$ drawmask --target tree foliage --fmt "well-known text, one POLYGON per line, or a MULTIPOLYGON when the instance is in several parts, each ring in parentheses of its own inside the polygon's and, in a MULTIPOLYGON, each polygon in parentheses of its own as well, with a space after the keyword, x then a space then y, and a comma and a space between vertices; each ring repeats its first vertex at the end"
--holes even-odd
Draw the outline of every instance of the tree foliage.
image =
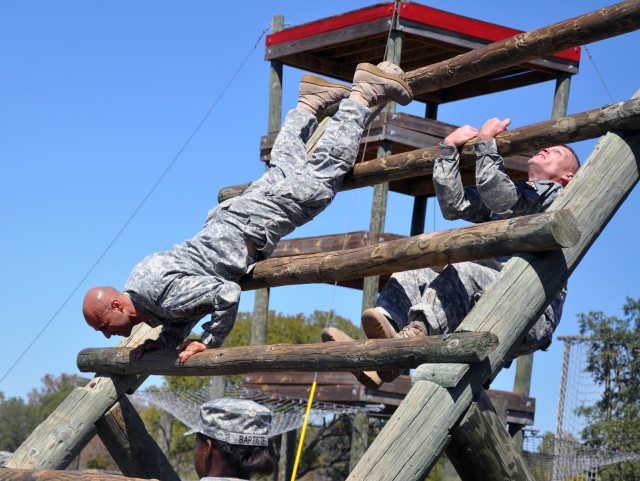
MULTIPOLYGON (((578 412, 587 419, 587 426, 582 433, 583 439, 588 445, 629 452, 640 452, 640 300, 628 299, 623 308, 624 317, 607 316, 601 312, 591 312, 579 315, 580 328, 581 334, 591 337, 586 369, 602 389, 602 395, 594 405, 584 405, 579 407, 578 412)), ((622 463, 605 468, 602 472, 602 480, 640 480, 640 463, 622 463)))
POLYGON ((0 391, 0 451, 7 451, 12 452, 16 450, 39 424, 46 419, 67 396, 73 388, 85 385, 89 380, 76 375, 62 374, 57 377, 47 374, 42 380, 42 386, 38 389, 34 388, 28 395, 28 403, 18 397, 6 398, 0 391))

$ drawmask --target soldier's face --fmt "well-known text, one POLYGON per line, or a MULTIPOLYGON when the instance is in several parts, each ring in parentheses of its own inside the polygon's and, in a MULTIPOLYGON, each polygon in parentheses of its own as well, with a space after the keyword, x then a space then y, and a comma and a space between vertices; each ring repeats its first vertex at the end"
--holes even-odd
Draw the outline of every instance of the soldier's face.
POLYGON ((529 171, 535 173, 535 179, 531 178, 528 180, 549 180, 560 183, 563 178, 567 173, 575 171, 573 154, 565 146, 556 146, 541 150, 528 160, 529 171))
POLYGON ((133 325, 128 316, 120 311, 115 310, 111 310, 104 313, 98 318, 92 320, 91 325, 94 329, 101 332, 108 339, 113 335, 128 337, 131 333, 133 325))

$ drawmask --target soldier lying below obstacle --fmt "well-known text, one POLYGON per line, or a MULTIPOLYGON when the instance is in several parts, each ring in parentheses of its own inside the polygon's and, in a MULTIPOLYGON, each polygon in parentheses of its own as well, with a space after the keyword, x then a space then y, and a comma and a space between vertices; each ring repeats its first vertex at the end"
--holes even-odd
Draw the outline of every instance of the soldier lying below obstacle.
MULTIPOLYGON (((494 137, 505 130, 512 120, 488 119, 479 131, 469 125, 458 128, 448 135, 440 146, 439 156, 434 165, 433 178, 436 194, 444 217, 448 219, 462 219, 476 223, 542 212, 546 210, 579 169, 580 163, 573 149, 563 144, 542 150, 528 160, 528 181, 513 182, 504 171, 503 159, 497 151, 494 137), (477 157, 476 170, 476 186, 464 189, 459 170, 459 148, 475 137, 474 149, 477 157)), ((394 274, 379 294, 375 308, 365 310, 362 315, 362 328, 369 339, 400 337, 404 338, 451 333, 457 328, 483 293, 497 277, 506 259, 502 259, 460 263, 437 267, 418 269, 394 274)), ((554 299, 522 342, 512 353, 512 358, 548 348, 561 316, 566 293, 565 287, 554 299)), ((360 382, 369 387, 378 387, 384 382, 391 382, 400 374, 399 370, 386 371, 354 373, 360 382)), ((346 334, 334 328, 326 328, 322 335, 323 341, 341 341, 352 340, 346 334)))
POLYGON ((392 101, 405 105, 413 99, 410 87, 402 78, 402 69, 388 62, 378 65, 360 64, 355 72, 352 88, 306 74, 302 77, 297 108, 289 112, 272 150, 271 168, 240 196, 224 202, 210 211, 204 227, 195 237, 175 246, 169 251, 154 254, 144 259, 132 270, 122 293, 112 287, 96 287, 87 292, 83 305, 83 314, 88 324, 108 338, 112 335, 129 336, 134 325, 144 322, 154 327, 162 324, 163 328, 158 340, 147 340, 133 351, 133 356, 138 359, 145 351, 175 347, 184 340, 196 323, 209 313, 212 319, 203 324, 204 332, 199 340, 190 340, 180 344, 180 361, 184 362, 195 353, 220 346, 231 330, 236 317, 241 289, 237 282, 258 261, 269 257, 281 238, 312 219, 329 205, 339 188, 344 177, 353 167, 363 129, 367 124, 374 106, 392 101), (329 121, 316 149, 308 161, 305 145, 317 127, 317 113, 341 99, 339 110, 329 121))

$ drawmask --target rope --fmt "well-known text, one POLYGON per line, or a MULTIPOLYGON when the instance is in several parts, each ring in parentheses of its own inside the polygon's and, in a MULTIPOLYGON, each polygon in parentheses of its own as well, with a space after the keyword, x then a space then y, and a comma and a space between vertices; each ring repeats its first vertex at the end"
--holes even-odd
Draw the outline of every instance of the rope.
POLYGON ((270 28, 268 25, 262 32, 253 46, 225 86, 183 144, 174 157, 148 192, 133 211, 132 213, 88 270, 82 277, 59 307, 7 370, 0 379, 0 384, 4 381, 35 343, 58 316, 61 311, 68 303, 85 281, 92 273, 123 233, 168 173, 203 125, 247 62, 261 40, 270 28))
POLYGON ((584 46, 584 48, 587 53, 588 57, 592 64, 594 69, 610 99, 611 103, 615 103, 615 101, 608 88, 594 61, 592 56, 587 46, 584 46))
MULTIPOLYGON (((305 418, 302 428, 291 478, 291 481, 295 481, 298 467, 304 443, 307 425, 308 425, 308 413, 313 402, 317 383, 318 372, 315 371, 308 402, 307 415, 305 418)), ((389 45, 392 31, 395 27, 399 10, 398 7, 401 0, 395 0, 393 12, 384 53, 383 60, 387 58, 389 45)), ((335 281, 332 288, 332 292, 327 317, 325 324, 325 328, 329 327, 329 324, 332 319, 333 313, 333 306, 337 285, 337 281, 335 281)), ((351 209, 344 238, 342 250, 344 251, 346 247, 355 204, 356 192, 354 191, 351 209)), ((364 161, 370 130, 371 123, 369 121, 367 132, 366 139, 362 149, 361 162, 364 161)), ((384 106, 381 106, 372 112, 371 119, 378 115, 384 106)))

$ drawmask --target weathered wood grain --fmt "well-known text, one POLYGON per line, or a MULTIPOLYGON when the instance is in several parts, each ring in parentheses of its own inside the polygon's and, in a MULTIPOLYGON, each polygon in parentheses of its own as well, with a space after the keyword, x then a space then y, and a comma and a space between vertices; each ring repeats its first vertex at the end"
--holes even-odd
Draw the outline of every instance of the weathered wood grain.
POLYGON ((163 452, 148 431, 134 407, 126 396, 122 396, 118 402, 101 418, 95 424, 100 438, 121 471, 126 476, 144 478, 156 478, 165 481, 180 481, 180 478, 163 452))
POLYGON ((81 351, 77 359, 78 368, 83 372, 118 374, 146 374, 195 376, 237 374, 260 371, 286 371, 290 370, 309 371, 349 371, 375 368, 382 365, 392 368, 410 368, 426 362, 481 362, 495 346, 495 337, 487 333, 476 332, 451 335, 445 339, 441 336, 406 339, 383 339, 343 342, 330 342, 318 344, 281 344, 257 346, 243 346, 208 350, 195 355, 182 365, 177 358, 177 351, 152 351, 145 353, 141 359, 132 359, 128 348, 88 348, 81 351))
POLYGON ((535 322, 546 306, 566 282, 569 276, 639 179, 640 133, 612 133, 603 137, 576 176, 555 202, 551 209, 571 209, 577 219, 583 235, 577 246, 540 255, 520 254, 511 259, 501 273, 499 278, 483 296, 460 326, 460 330, 488 330, 499 336, 500 344, 490 354, 487 362, 473 365, 456 388, 447 389, 427 381, 418 381, 348 479, 363 481, 395 479, 418 481, 424 478, 434 465, 449 439, 449 431, 466 411, 485 383, 500 372, 510 352, 535 322), (508 298, 519 302, 507 302, 508 298))
POLYGON ((511 219, 466 226, 462 228, 435 232, 363 247, 332 252, 273 258, 257 263, 252 271, 239 282, 243 290, 295 284, 331 282, 360 278, 372 275, 384 275, 416 268, 471 260, 488 259, 521 251, 539 252, 574 245, 579 238, 580 234, 569 210, 551 213, 545 213, 511 219))
POLYGON ((145 481, 150 478, 134 478, 102 473, 97 471, 72 471, 21 469, 0 468, 0 479, 4 481, 128 481, 145 481))
POLYGON ((530 473, 524 460, 517 450, 502 421, 491 404, 486 393, 480 392, 477 401, 472 403, 469 409, 460 422, 451 431, 451 442, 446 449, 447 456, 454 466, 462 481, 506 480, 521 481, 536 481, 530 473))
MULTIPOLYGON (((596 138, 611 130, 635 130, 640 128, 640 99, 633 99, 578 113, 542 122, 504 132, 496 137, 498 150, 503 157, 533 151, 552 146, 596 138)), ((438 155, 439 147, 433 146, 380 158, 357 164, 344 180, 340 190, 344 191, 376 184, 423 176, 431 176, 433 172, 433 164, 438 155)), ((461 154, 461 168, 474 167, 476 158, 470 141, 463 148, 461 154)), ((239 195, 247 188, 249 184, 242 184, 221 189, 218 197, 220 201, 239 195)))

